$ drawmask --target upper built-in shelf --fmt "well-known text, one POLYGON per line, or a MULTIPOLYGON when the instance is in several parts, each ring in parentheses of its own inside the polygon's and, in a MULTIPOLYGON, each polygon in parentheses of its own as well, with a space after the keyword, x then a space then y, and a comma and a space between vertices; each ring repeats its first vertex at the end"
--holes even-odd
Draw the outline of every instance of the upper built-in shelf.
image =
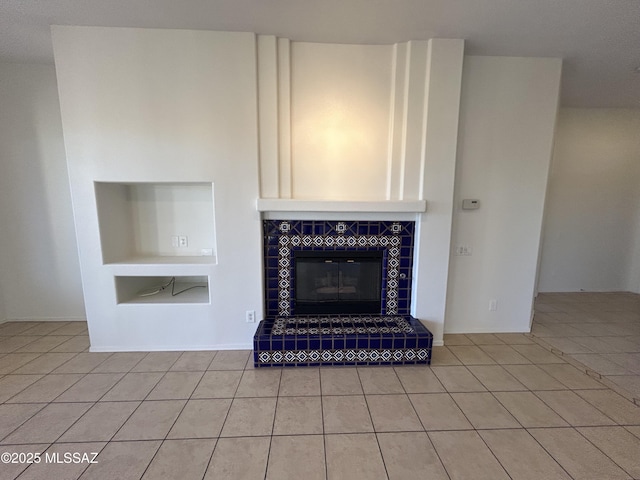
POLYGON ((212 264, 216 262, 216 248, 213 187, 212 183, 193 182, 189 183, 146 183, 94 182, 103 263, 123 265, 151 265, 212 264))
POLYGON ((366 213, 422 213, 426 211, 426 200, 403 201, 405 200, 387 201, 336 201, 314 200, 284 199, 271 199, 259 198, 257 201, 257 210, 261 212, 352 212, 357 213, 361 212, 366 213))

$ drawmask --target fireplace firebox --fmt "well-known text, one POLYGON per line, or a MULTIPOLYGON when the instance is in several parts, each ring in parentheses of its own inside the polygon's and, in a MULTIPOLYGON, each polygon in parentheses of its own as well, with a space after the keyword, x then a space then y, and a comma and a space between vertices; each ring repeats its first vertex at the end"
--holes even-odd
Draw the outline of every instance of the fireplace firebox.
POLYGON ((309 251, 299 250, 294 252, 295 289, 294 302, 296 314, 381 314, 381 306, 383 251, 309 251))

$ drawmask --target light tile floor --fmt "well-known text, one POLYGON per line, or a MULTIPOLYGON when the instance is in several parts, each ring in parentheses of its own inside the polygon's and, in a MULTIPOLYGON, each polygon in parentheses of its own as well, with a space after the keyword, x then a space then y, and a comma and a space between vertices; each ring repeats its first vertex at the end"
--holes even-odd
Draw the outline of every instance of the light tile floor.
POLYGON ((562 352, 564 359, 576 365, 580 365, 591 374, 602 379, 605 384, 640 404, 640 295, 627 293, 552 293, 540 294, 537 299, 532 335, 537 343, 558 352, 562 352))
MULTIPOLYGON (((447 335, 445 347, 435 347, 432 366, 341 368, 253 369, 249 351, 120 353, 89 353, 86 324, 78 322, 8 323, 0 325, 0 453, 10 453, 17 463, 0 463, 0 479, 254 479, 453 479, 617 479, 640 478, 640 408, 573 364, 576 360, 537 343, 542 337, 517 334, 447 335), (65 461, 65 454, 75 454, 84 462, 65 461), (40 463, 23 463, 40 453, 40 463), (87 464, 96 452, 95 463, 87 464)), ((618 327, 630 328, 634 323, 627 310, 604 310, 603 304, 590 311, 556 311, 560 299, 542 295, 539 306, 545 318, 554 312, 570 315, 575 321, 565 324, 578 329, 583 312, 589 319, 605 318, 618 327)), ((636 297, 619 296, 619 307, 628 306, 636 297)), ((608 297, 584 297, 601 299, 593 304, 616 303, 608 297)), ((572 309, 582 302, 571 301, 572 309)))

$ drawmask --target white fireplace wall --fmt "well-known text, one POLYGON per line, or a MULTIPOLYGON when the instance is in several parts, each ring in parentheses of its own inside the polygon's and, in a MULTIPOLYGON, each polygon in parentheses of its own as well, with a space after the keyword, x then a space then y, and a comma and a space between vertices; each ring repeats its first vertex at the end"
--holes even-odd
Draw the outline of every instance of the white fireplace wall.
MULTIPOLYGON (((262 318, 261 222, 254 205, 258 194, 256 60, 255 36, 251 33, 83 27, 53 27, 53 39, 65 141, 88 322, 93 350, 181 349, 249 347, 256 325, 245 322, 245 311, 252 310, 262 318), (212 184, 215 236, 215 260, 193 257, 186 262, 124 265, 103 263, 94 182, 123 184, 212 184), (210 301, 183 305, 179 296, 170 304, 118 304, 115 279, 125 276, 130 280, 141 274, 140 286, 150 279, 174 276, 208 278, 210 301)), ((103 238, 114 238, 113 231, 103 238)))
POLYGON ((541 238, 542 222, 558 104, 561 67, 561 59, 490 57, 467 56, 465 60, 462 93, 452 246, 471 246, 471 255, 451 256, 445 333, 496 332, 527 332, 530 327, 541 238), (464 198, 480 199, 479 210, 462 210, 461 203, 464 198), (490 310, 491 301, 496 300, 496 310, 490 310))
MULTIPOLYGON (((245 33, 79 27, 55 27, 54 42, 64 128, 87 311, 93 344, 101 349, 227 348, 249 347, 255 324, 245 323, 245 310, 255 310, 261 319, 263 296, 262 286, 260 214, 256 210, 256 199, 295 200, 295 194, 304 196, 315 167, 299 163, 314 162, 315 150, 299 146, 292 120, 307 108, 298 102, 314 91, 291 83, 306 77, 294 67, 297 45, 288 40, 245 33), (117 306, 113 277, 100 262, 100 246, 93 182, 211 182, 214 186, 216 262, 206 268, 211 295, 211 304, 154 308, 117 306)), ((452 242, 452 224, 460 196, 490 193, 507 201, 513 184, 521 180, 521 162, 531 161, 536 180, 526 190, 535 204, 516 223, 527 231, 540 233, 537 212, 546 187, 539 174, 549 167, 544 153, 555 119, 546 106, 557 101, 558 74, 548 74, 546 60, 530 65, 507 58, 486 59, 492 82, 485 82, 481 56, 467 68, 462 40, 433 40, 386 46, 298 45, 318 53, 318 61, 342 70, 354 58, 353 78, 362 83, 371 72, 373 84, 362 91, 385 92, 374 108, 388 112, 388 122, 379 117, 369 128, 386 139, 385 155, 373 158, 375 173, 349 192, 322 188, 323 179, 313 178, 320 186, 312 193, 345 205, 374 199, 379 206, 396 201, 427 201, 428 213, 404 211, 267 212, 265 218, 364 218, 417 220, 412 314, 426 323, 438 344, 445 329, 473 331, 516 331, 522 329, 521 313, 532 305, 528 289, 515 310, 499 307, 500 322, 475 312, 484 307, 487 286, 471 297, 459 281, 467 273, 477 280, 484 269, 493 269, 492 284, 508 296, 513 252, 500 258, 477 247, 466 267, 450 257, 450 247, 467 238, 481 239, 484 229, 494 228, 492 235, 514 248, 521 235, 508 220, 518 217, 520 203, 483 210, 477 221, 468 224, 458 215, 452 242), (491 142, 468 148, 469 130, 491 131, 491 142), (470 177, 484 167, 503 180, 488 187, 470 177), (528 138, 535 153, 522 157, 512 138, 528 138), (463 60, 467 89, 462 110, 460 104, 463 60), (515 112, 528 118, 524 127, 511 125, 515 112), (465 115, 459 143, 458 114, 465 115), (488 110, 467 110, 476 102, 488 110), (542 87, 530 84, 543 78, 542 87)), ((535 245, 528 244, 517 260, 528 267, 519 279, 536 277, 528 268, 538 260, 535 245)), ((333 166, 353 180, 349 161, 333 166)), ((527 290, 529 280, 518 282, 527 290)))

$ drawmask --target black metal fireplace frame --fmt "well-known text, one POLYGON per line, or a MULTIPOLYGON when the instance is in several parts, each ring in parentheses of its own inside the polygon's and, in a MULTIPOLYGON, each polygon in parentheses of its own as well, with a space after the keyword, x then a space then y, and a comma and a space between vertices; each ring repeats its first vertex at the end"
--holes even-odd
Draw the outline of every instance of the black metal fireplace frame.
POLYGON ((295 250, 293 254, 294 266, 294 277, 296 284, 294 298, 294 309, 297 315, 324 315, 347 314, 381 314, 382 306, 382 290, 384 259, 384 250, 363 251, 343 250, 318 251, 302 250, 295 250), (337 264, 340 270, 342 264, 357 263, 373 264, 379 270, 375 289, 378 299, 372 300, 345 299, 334 301, 329 300, 321 301, 304 301, 299 299, 297 294, 300 290, 298 283, 302 280, 298 270, 300 263, 299 261, 337 264))

